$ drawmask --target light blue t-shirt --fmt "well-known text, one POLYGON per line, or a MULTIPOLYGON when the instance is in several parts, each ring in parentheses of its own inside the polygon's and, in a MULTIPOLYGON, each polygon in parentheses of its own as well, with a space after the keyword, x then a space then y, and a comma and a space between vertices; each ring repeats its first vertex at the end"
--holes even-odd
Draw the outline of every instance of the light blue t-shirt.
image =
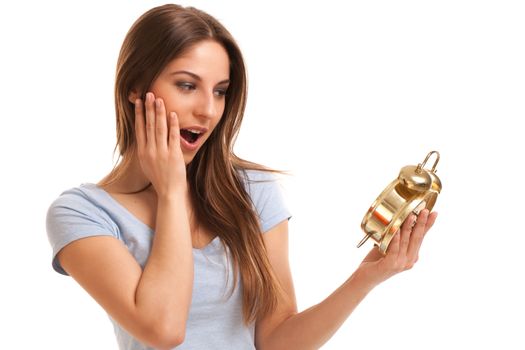
MULTIPOLYGON (((194 281, 192 299, 188 318, 184 343, 176 348, 177 350, 254 349, 254 323, 246 327, 243 322, 242 309, 242 286, 239 280, 233 293, 230 298, 231 287, 233 283, 233 272, 230 259, 228 265, 227 253, 224 249, 219 238, 215 237, 208 245, 201 249, 193 249, 194 265, 194 281)), ((56 257, 57 253, 70 242, 86 237, 101 235, 112 236, 122 241, 143 269, 148 258, 154 233, 151 228, 138 219, 104 190, 92 183, 85 183, 64 192, 51 204, 48 210, 46 223, 47 233, 52 249, 52 266, 57 272, 67 275, 56 257)), ((283 202, 279 183, 273 174, 261 171, 248 170, 242 173, 245 187, 259 216, 262 232, 266 232, 277 224, 292 217, 283 202)), ((111 317, 120 350, 139 350, 152 349, 140 343, 122 328, 111 317)))

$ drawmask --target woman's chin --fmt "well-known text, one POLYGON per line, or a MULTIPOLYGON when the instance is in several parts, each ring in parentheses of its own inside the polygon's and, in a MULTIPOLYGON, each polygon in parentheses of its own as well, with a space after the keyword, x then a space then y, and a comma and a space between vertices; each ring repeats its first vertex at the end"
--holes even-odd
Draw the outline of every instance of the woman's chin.
POLYGON ((189 153, 184 152, 183 154, 185 165, 187 166, 192 162, 195 157, 196 153, 192 152, 188 154, 189 153))
POLYGON ((190 164, 194 157, 193 156, 189 156, 185 155, 184 156, 185 165, 188 166, 190 164))

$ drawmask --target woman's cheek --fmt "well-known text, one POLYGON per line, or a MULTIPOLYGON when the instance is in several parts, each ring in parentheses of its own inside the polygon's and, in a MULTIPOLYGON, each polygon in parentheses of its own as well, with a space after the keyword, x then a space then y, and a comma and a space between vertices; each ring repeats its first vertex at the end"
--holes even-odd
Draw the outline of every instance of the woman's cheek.
POLYGON ((167 115, 171 112, 175 112, 179 118, 179 121, 182 116, 186 114, 185 111, 188 109, 185 103, 185 101, 180 101, 180 99, 175 100, 173 99, 165 102, 167 115))

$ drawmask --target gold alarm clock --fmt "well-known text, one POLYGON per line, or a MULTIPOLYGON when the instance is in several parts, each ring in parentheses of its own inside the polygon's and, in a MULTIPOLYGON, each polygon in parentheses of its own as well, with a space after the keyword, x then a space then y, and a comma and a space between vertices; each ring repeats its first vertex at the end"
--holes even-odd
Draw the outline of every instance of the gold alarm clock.
POLYGON ((362 246, 370 237, 377 244, 381 253, 385 254, 392 239, 408 216, 412 213, 418 215, 421 210, 425 209, 432 210, 442 187, 440 179, 436 175, 436 167, 440 158, 438 151, 431 151, 426 157, 423 162, 415 166, 406 166, 402 168, 397 179, 393 181, 388 185, 374 202, 369 209, 362 220, 361 227, 365 233, 365 237, 361 240, 357 247, 362 246), (426 163, 432 155, 436 156, 433 166, 430 170, 425 168, 426 163))

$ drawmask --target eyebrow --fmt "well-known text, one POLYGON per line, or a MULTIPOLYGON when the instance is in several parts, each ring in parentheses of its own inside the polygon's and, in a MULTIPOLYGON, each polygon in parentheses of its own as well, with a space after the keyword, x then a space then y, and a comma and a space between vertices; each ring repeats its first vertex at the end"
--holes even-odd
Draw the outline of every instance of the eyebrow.
MULTIPOLYGON (((201 77, 194 73, 188 71, 182 70, 178 71, 176 71, 171 73, 170 75, 185 74, 189 75, 190 76, 199 81, 203 80, 201 78, 201 77)), ((230 81, 228 78, 217 83, 216 85, 224 84, 225 83, 229 83, 230 81)))

